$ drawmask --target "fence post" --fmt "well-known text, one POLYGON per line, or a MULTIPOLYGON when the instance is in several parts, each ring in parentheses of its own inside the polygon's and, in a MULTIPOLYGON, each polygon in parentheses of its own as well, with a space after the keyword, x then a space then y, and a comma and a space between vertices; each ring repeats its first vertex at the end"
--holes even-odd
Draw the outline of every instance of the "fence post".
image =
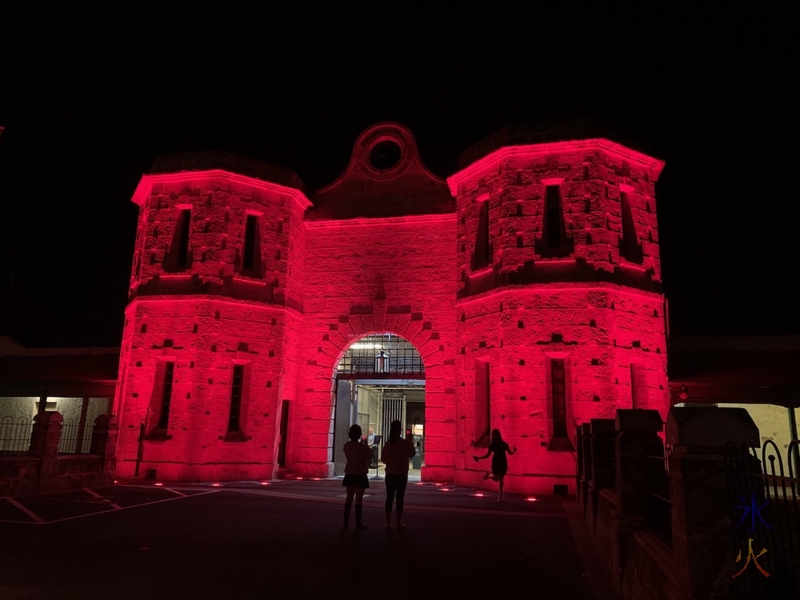
POLYGON ((118 418, 115 416, 110 416, 103 414, 97 417, 94 422, 94 429, 91 449, 91 453, 100 455, 102 460, 102 468, 104 478, 108 479, 112 478, 115 471, 116 457, 116 451, 119 431, 118 418))
POLYGON ((596 519, 599 503, 599 494, 600 490, 614 487, 615 477, 614 464, 615 446, 614 440, 615 434, 615 419, 591 419, 591 434, 590 438, 591 452, 591 470, 586 477, 591 480, 589 484, 592 520, 593 528, 596 519))
POLYGON ((588 504, 589 480, 591 476, 590 455, 591 449, 589 443, 590 427, 590 423, 584 423, 578 426, 579 436, 576 442, 578 445, 578 468, 580 475, 580 479, 579 486, 577 490, 578 499, 584 518, 586 520, 588 504))
POLYGON ((63 420, 63 416, 57 412, 40 412, 34 418, 34 424, 31 439, 30 453, 40 459, 39 466, 38 488, 41 489, 47 486, 49 479, 55 477, 58 472, 58 454, 63 420))
POLYGON ((739 447, 745 442, 755 447, 759 446, 759 431, 745 408, 723 408, 673 407, 669 413, 666 430, 666 442, 673 446, 669 459, 669 480, 672 505, 672 533, 676 572, 676 581, 681 581, 688 599, 701 600, 726 597, 735 566, 734 546, 730 518, 730 501, 724 459, 726 442, 731 441, 739 447))

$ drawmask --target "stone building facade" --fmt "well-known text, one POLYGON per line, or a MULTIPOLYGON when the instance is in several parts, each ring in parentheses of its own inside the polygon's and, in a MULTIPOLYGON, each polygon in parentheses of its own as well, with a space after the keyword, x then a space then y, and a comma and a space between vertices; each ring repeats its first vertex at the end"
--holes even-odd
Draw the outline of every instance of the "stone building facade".
POLYGON ((445 181, 430 173, 420 161, 413 135, 398 123, 379 123, 360 134, 345 172, 332 184, 311 194, 293 172, 261 163, 212 154, 163 158, 141 181, 133 198, 140 211, 114 411, 123 430, 143 427, 142 472, 155 468, 159 478, 174 480, 271 479, 283 467, 301 476, 326 477, 333 474, 334 430, 337 366, 353 344, 371 334, 393 334, 411 342, 424 362, 425 459, 421 479, 481 486, 484 467, 471 461, 472 454, 483 454, 491 428, 499 428, 508 442, 517 448, 506 482, 508 491, 551 493, 557 488, 574 490, 576 425, 594 418, 612 418, 617 408, 652 408, 666 417, 668 406, 665 327, 654 187, 664 163, 602 137, 547 141, 540 137, 500 136, 463 154, 460 170, 445 181))

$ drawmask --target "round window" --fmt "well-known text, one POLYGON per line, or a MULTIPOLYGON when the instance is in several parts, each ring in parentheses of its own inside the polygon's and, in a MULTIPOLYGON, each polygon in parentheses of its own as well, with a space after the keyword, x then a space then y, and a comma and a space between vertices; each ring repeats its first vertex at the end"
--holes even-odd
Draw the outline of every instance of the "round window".
POLYGON ((399 163, 401 156, 401 148, 396 142, 389 140, 385 140, 377 143, 372 149, 370 153, 370 163, 372 167, 378 170, 383 171, 390 169, 399 163))

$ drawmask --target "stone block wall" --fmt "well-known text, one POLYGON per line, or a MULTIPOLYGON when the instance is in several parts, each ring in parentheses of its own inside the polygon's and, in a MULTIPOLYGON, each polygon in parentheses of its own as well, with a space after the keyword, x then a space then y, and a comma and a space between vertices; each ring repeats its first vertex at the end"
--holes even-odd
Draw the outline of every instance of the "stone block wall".
POLYGON ((455 331, 454 307, 455 293, 453 241, 455 237, 454 221, 446 216, 419 216, 391 219, 309 222, 307 232, 306 275, 303 328, 299 340, 303 360, 298 366, 301 391, 305 399, 293 424, 293 436, 302 442, 291 446, 297 472, 316 472, 314 464, 331 463, 331 446, 315 443, 330 433, 332 410, 332 386, 336 365, 350 344, 367 334, 389 332, 408 339, 421 354, 425 366, 426 476, 453 480, 455 433, 454 363, 455 331))

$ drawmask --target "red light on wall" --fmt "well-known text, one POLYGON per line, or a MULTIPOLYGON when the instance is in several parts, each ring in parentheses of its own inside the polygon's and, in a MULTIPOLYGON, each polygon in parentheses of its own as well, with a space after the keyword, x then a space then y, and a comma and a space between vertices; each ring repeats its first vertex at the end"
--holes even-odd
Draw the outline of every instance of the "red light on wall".
POLYGON ((222 485, 219 483, 214 483, 213 482, 212 487, 219 487, 222 485))
POLYGON ((260 485, 265 486, 269 485, 269 482, 265 481, 262 481, 261 483, 260 481, 260 485))
POLYGON ((485 494, 483 493, 478 492, 478 493, 471 494, 472 496, 477 497, 485 497, 485 494))
POLYGON ((159 482, 158 482, 153 485, 157 486, 163 486, 163 483, 159 482))
POLYGON ((529 497, 525 499, 525 500, 529 502, 534 502, 538 501, 538 499, 534 497, 529 497))

